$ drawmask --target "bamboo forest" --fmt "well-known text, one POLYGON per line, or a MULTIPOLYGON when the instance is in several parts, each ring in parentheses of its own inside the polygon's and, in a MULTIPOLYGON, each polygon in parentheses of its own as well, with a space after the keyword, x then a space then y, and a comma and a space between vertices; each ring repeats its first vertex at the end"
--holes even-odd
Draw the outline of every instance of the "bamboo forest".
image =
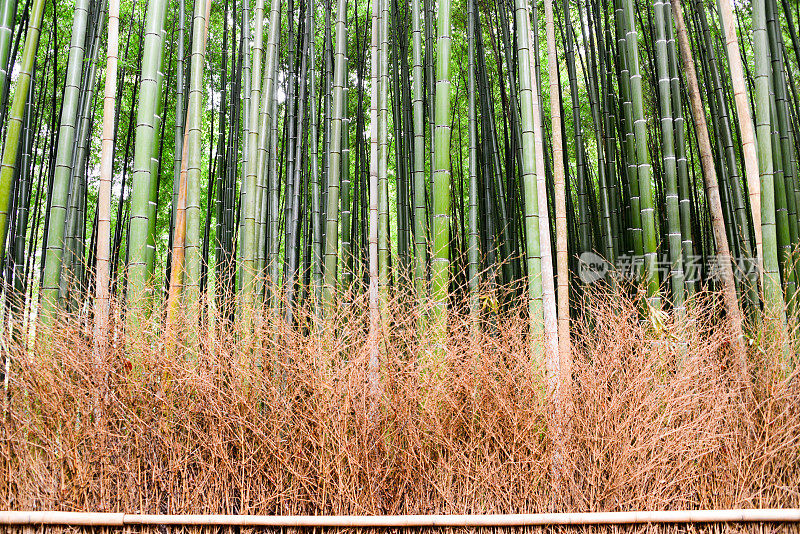
MULTIPOLYGON (((779 0, 0 0, 0 433, 0 510, 42 510, 136 514, 194 514, 332 516, 689 510, 792 509, 800 515, 800 299, 800 1, 779 0)), ((523 534, 512 522, 491 527, 485 520, 464 533, 523 534)), ((268 523, 279 532, 317 533, 317 525, 268 523)), ((230 534, 266 523, 209 523, 230 534)), ((153 515, 141 534, 166 534, 169 528, 153 515)), ((9 512, 0 512, 0 533, 19 532, 9 512)), ((612 532, 680 532, 678 526, 652 526, 612 532)), ((741 532, 785 532, 757 523, 743 525, 741 532)), ((564 526, 540 532, 601 532, 564 526)), ((375 522, 368 534, 394 526, 375 522)))
POLYGON ((0 87, 3 131, 0 218, 4 335, 27 341, 35 328, 69 317, 92 325, 97 343, 108 343, 111 315, 132 334, 145 323, 174 331, 179 318, 195 351, 209 332, 234 323, 246 330, 270 315, 300 328, 322 329, 338 311, 366 293, 370 333, 392 328, 389 300, 405 297, 431 358, 445 346, 450 313, 468 313, 477 329, 490 325, 500 310, 526 300, 532 353, 569 354, 570 314, 578 314, 585 285, 599 283, 647 292, 643 315, 682 314, 697 291, 719 290, 741 365, 746 365, 744 319, 759 325, 762 310, 781 331, 791 319, 800 276, 794 252, 800 238, 800 186, 796 147, 800 108, 794 76, 800 68, 800 45, 794 20, 800 11, 787 0, 753 0, 747 4, 616 0, 611 6, 600 2, 444 1, 350 0, 220 0, 216 2, 85 0, 4 0, 0 13, 0 87))
MULTIPOLYGON (((72 319, 86 324, 99 351, 115 339, 115 331, 182 332, 182 347, 195 353, 222 328, 247 331, 275 318, 304 331, 330 328, 343 308, 366 306, 375 373, 379 370, 380 337, 398 322, 388 303, 402 299, 427 362, 440 360, 452 315, 468 315, 473 329, 493 329, 505 309, 526 302, 530 354, 547 358, 550 373, 569 365, 571 317, 580 313, 587 286, 598 285, 626 294, 644 293, 641 316, 662 323, 666 315, 682 316, 700 291, 720 294, 740 372, 747 374, 746 330, 766 318, 769 332, 785 336, 791 326, 800 276, 794 252, 800 240, 800 181, 797 158, 800 108, 794 76, 800 71, 800 47, 795 21, 800 9, 788 0, 643 2, 634 0, 559 2, 387 0, 224 0, 200 2, 157 0, 3 0, 0 16, 0 87, 3 131, 0 213, 4 337, 29 345, 37 328, 72 319)), ((794 360, 786 339, 786 363, 794 360)), ((6 349, 6 373, 14 367, 6 349)))

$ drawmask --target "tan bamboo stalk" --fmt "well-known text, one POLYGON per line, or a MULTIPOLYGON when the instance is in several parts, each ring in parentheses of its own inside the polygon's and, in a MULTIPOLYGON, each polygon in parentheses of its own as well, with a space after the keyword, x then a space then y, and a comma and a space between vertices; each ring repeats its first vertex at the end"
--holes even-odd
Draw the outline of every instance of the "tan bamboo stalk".
POLYGON ((369 334, 368 338, 369 354, 368 384, 370 396, 374 402, 379 394, 379 385, 380 354, 379 345, 381 321, 379 304, 378 225, 378 156, 379 84, 379 43, 381 8, 381 0, 372 0, 371 25, 371 67, 370 90, 370 151, 369 184, 369 216, 368 255, 369 285, 368 291, 369 309, 369 334))
POLYGON ((486 527, 560 525, 589 525, 667 523, 673 524, 682 523, 800 522, 800 508, 784 509, 740 509, 565 513, 442 515, 306 516, 249 515, 149 515, 114 513, 91 513, 48 511, 0 511, 0 525, 123 526, 127 525, 154 526, 166 525, 201 526, 256 526, 302 528, 317 527, 341 528, 458 527, 486 527))
POLYGON ((738 362, 740 379, 746 384, 747 372, 747 357, 742 325, 742 313, 737 299, 734 276, 719 191, 717 177, 705 113, 698 82, 695 65, 690 45, 680 0, 671 0, 675 21, 680 51, 692 109, 708 202, 713 232, 717 250, 717 260, 722 280, 723 290, 723 300, 732 333, 735 339, 732 345, 736 361, 738 362))
MULTIPOLYGON (((175 324, 176 316, 184 288, 184 275, 186 255, 188 182, 188 145, 190 129, 187 127, 184 133, 179 189, 177 203, 172 256, 170 283, 167 302, 166 331, 171 333, 175 324)), ((205 8, 205 17, 202 50, 205 50, 205 44, 207 40, 211 6, 212 0, 207 0, 205 8)), ((188 110, 185 124, 188 124, 188 110)))
POLYGON ((571 379, 571 347, 569 317, 569 272, 567 242, 568 228, 567 221, 565 175, 564 169, 560 90, 557 62, 558 56, 556 47, 553 0, 544 0, 550 98, 555 198, 557 277, 557 287, 558 359, 548 359, 546 371, 548 398, 552 399, 554 409, 550 412, 548 424, 552 429, 554 447, 551 470, 552 484, 556 493, 561 483, 563 467, 562 463, 566 453, 564 443, 564 429, 568 407, 566 402, 570 395, 569 386, 571 379))
POLYGON ((761 223, 761 205, 759 165, 750 105, 741 60, 741 56, 734 24, 734 18, 730 0, 719 0, 720 18, 728 55, 730 73, 739 123, 743 152, 743 156, 755 236, 758 268, 760 280, 763 271, 763 241, 761 223))
POLYGON ((174 231, 170 278, 170 285, 168 293, 165 332, 173 332, 183 289, 183 274, 185 254, 186 222, 187 171, 187 148, 188 130, 184 134, 178 194, 177 198, 176 215, 174 223, 174 231))
POLYGON ((110 224, 113 157, 113 145, 117 84, 118 51, 119 45, 119 0, 108 0, 108 20, 107 57, 101 145, 100 178, 98 196, 97 218, 96 269, 95 279, 96 285, 96 295, 94 305, 95 318, 94 329, 95 357, 99 360, 107 346, 108 340, 109 307, 110 295, 109 279, 110 275, 110 224))
POLYGON ((545 0, 545 14, 549 80, 553 155, 553 165, 555 192, 555 199, 557 274, 557 287, 558 335, 559 357, 557 368, 548 367, 548 382, 551 393, 558 404, 562 404, 566 392, 567 383, 566 379, 571 376, 571 344, 569 326, 569 290, 568 275, 569 271, 567 241, 568 234, 563 149, 563 140, 561 126, 561 110, 560 87, 557 64, 558 56, 556 47, 553 5, 552 0, 545 0))

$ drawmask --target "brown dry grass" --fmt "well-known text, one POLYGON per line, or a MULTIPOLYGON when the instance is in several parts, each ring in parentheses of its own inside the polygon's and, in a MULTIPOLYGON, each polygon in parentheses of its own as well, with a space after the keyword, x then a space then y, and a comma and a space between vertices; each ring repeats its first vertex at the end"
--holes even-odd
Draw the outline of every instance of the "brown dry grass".
POLYGON ((778 352, 751 350, 752 396, 738 394, 728 363, 729 338, 713 295, 705 295, 685 319, 656 328, 639 318, 638 303, 613 294, 594 294, 586 299, 575 329, 573 414, 566 428, 565 480, 555 491, 551 483, 552 439, 540 365, 526 356, 524 305, 503 315, 483 336, 471 335, 465 317, 453 317, 445 364, 439 373, 419 373, 412 315, 404 304, 395 304, 392 335, 384 339, 383 395, 373 413, 366 395, 366 306, 360 301, 338 314, 337 326, 319 334, 289 330, 276 321, 261 325, 255 334, 215 336, 194 360, 167 353, 163 339, 140 333, 134 341, 136 357, 127 354, 121 333, 106 358, 105 380, 99 380, 86 330, 69 322, 41 337, 34 355, 17 350, 12 386, 2 427, 0 508, 175 513, 307 514, 490 513, 800 506, 800 380, 780 370, 778 352))

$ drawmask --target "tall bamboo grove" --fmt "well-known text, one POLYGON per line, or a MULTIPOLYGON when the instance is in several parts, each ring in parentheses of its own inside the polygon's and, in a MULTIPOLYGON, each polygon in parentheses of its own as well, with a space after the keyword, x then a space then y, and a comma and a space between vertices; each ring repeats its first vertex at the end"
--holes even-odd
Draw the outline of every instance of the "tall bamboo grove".
POLYGON ((796 255, 800 232, 800 178, 797 164, 800 57, 796 15, 790 1, 756 0, 740 5, 724 0, 713 11, 701 1, 623 0, 502 1, 429 0, 75 0, 69 3, 0 1, 0 114, 3 118, 0 220, 3 331, 33 344, 43 340, 32 335, 70 319, 83 322, 101 352, 114 344, 124 329, 134 358, 137 343, 158 344, 168 332, 175 354, 198 354, 226 329, 243 338, 274 320, 300 332, 339 332, 340 312, 362 302, 369 311, 370 381, 378 392, 384 337, 408 326, 421 370, 447 365, 448 343, 459 316, 469 314, 471 327, 494 336, 507 312, 524 301, 530 357, 545 363, 550 376, 569 382, 571 317, 581 314, 592 287, 605 287, 642 299, 641 318, 660 326, 671 313, 682 317, 705 290, 722 291, 744 381, 747 377, 746 337, 766 310, 784 325, 793 320, 800 277, 796 255))

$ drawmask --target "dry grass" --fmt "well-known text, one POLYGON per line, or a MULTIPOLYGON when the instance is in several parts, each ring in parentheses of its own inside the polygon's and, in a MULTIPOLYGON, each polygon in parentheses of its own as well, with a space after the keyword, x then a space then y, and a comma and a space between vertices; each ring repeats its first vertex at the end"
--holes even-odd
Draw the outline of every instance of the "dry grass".
POLYGON ((337 325, 321 334, 297 333, 274 321, 261 325, 253 336, 216 335, 194 359, 166 353, 164 339, 141 334, 133 341, 136 357, 126 355, 121 334, 106 358, 104 373, 97 373, 85 329, 68 323, 40 338, 35 357, 17 350, 15 372, 2 430, 0 508, 179 513, 324 514, 477 513, 800 506, 800 380, 779 370, 779 354, 751 351, 752 396, 737 392, 728 363, 729 335, 716 315, 717 301, 709 294, 683 319, 657 328, 639 318, 637 303, 614 294, 589 295, 575 329, 573 414, 567 425, 563 484, 554 490, 551 483, 552 439, 540 365, 527 357, 523 306, 504 315, 481 336, 471 335, 465 317, 453 317, 445 364, 439 373, 418 373, 418 346, 412 335, 414 316, 399 302, 392 313, 399 319, 384 342, 383 393, 374 412, 366 395, 366 306, 360 301, 338 314, 337 325))

